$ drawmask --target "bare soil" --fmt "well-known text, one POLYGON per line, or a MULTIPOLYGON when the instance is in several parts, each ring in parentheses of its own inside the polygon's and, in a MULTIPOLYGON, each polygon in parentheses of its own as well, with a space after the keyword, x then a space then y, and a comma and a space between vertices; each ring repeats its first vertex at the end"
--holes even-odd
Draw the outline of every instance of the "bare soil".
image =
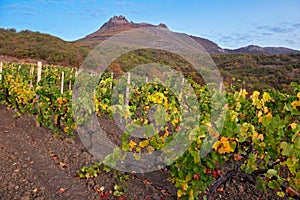
MULTIPOLYGON (((96 161, 91 154, 88 153, 75 133, 75 139, 68 138, 63 140, 56 136, 48 128, 35 126, 35 120, 33 116, 23 115, 20 117, 14 117, 15 111, 7 109, 4 105, 0 105, 0 199, 6 200, 11 199, 32 200, 30 199, 40 200, 45 199, 49 200, 66 199, 152 199, 176 199, 177 190, 169 180, 169 171, 166 169, 145 174, 124 174, 120 172, 112 171, 108 172, 102 171, 97 178, 84 179, 80 179, 77 172, 83 166, 90 165, 96 161), (124 194, 119 197, 113 195, 114 187, 116 184, 121 186, 124 190, 124 194), (121 177, 127 175, 127 180, 123 182, 121 177), (100 188, 104 189, 101 193, 100 188)), ((213 199, 279 199, 273 191, 269 190, 267 194, 262 191, 257 189, 255 185, 251 184, 245 180, 233 180, 231 184, 223 190, 218 191, 213 195, 213 199)), ((113 134, 120 134, 113 121, 106 117, 100 119, 103 128, 113 134)))

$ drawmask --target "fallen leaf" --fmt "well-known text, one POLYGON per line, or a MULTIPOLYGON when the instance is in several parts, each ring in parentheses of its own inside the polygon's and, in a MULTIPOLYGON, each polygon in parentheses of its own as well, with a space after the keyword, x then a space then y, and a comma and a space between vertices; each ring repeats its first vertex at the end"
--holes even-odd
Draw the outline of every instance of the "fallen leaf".
POLYGON ((147 180, 142 181, 146 184, 152 185, 151 184, 153 183, 147 180))
POLYGON ((100 186, 100 191, 104 191, 105 189, 105 187, 103 185, 101 188, 100 186))
POLYGON ((286 193, 288 193, 290 197, 291 195, 292 197, 295 196, 299 197, 300 195, 299 193, 292 188, 290 187, 289 186, 286 190, 286 193))
POLYGON ((62 193, 65 192, 66 189, 64 188, 60 188, 58 192, 58 193, 62 193))
POLYGON ((152 199, 152 195, 147 195, 143 198, 146 200, 151 200, 152 199))
POLYGON ((222 192, 224 191, 224 188, 217 188, 217 191, 222 192))
POLYGON ((63 162, 62 162, 60 162, 60 166, 65 169, 69 166, 65 163, 63 162))
POLYGON ((108 194, 104 192, 101 192, 100 195, 101 198, 105 198, 108 197, 108 194))

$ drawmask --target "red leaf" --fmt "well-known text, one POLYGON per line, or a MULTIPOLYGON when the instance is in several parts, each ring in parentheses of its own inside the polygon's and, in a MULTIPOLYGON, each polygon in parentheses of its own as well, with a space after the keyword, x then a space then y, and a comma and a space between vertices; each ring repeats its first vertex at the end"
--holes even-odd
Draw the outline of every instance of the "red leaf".
POLYGON ((153 183, 147 180, 142 181, 146 184, 151 185, 153 183))
POLYGON ((194 174, 193 177, 194 180, 199 180, 200 178, 199 174, 194 174))
POLYGON ((101 192, 100 195, 100 197, 104 198, 108 197, 108 194, 104 192, 101 192))
POLYGON ((66 189, 64 188, 60 188, 58 192, 58 193, 62 193, 65 192, 66 189))
POLYGON ((146 200, 151 200, 152 199, 152 195, 147 195, 143 198, 146 200))
POLYGON ((206 174, 209 174, 211 170, 207 167, 206 168, 206 174))
POLYGON ((241 160, 241 159, 244 157, 238 154, 234 154, 234 160, 237 161, 241 160))
POLYGON ((220 176, 219 170, 213 170, 212 172, 215 179, 219 178, 220 176))

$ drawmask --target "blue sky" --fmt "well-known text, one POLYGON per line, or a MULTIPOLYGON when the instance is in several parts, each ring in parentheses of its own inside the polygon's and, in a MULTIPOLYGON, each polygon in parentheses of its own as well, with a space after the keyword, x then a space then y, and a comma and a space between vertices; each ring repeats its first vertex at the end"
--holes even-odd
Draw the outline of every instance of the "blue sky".
POLYGON ((300 0, 294 0, 197 0, 131 0, 127 1, 123 0, 113 0, 109 1, 103 0, 39 0, 23 1, 7 0, 9 1, 0 0, 0 27, 5 28, 16 28, 18 31, 26 29, 47 33, 57 36, 65 40, 72 41, 80 38, 99 29, 101 25, 114 15, 124 15, 129 21, 140 22, 147 22, 153 24, 165 23, 171 31, 182 32, 206 38, 215 42, 220 46, 224 48, 236 48, 252 44, 263 46, 281 46, 288 47, 300 50, 300 0))

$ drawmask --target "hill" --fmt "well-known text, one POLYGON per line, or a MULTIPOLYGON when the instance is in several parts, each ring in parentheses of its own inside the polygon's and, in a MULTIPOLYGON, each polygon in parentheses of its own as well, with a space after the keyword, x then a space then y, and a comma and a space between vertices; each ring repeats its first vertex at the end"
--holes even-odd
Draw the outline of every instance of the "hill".
MULTIPOLYGON (((202 45, 211 55, 227 84, 233 83, 233 77, 240 81, 236 84, 246 87, 250 87, 258 89, 273 87, 279 89, 288 88, 289 82, 299 82, 300 66, 300 52, 282 47, 261 47, 252 45, 234 50, 224 49, 220 48, 216 43, 204 38, 193 36, 189 36, 202 45)), ((105 23, 96 31, 77 41, 68 42, 56 37, 46 34, 27 30, 18 32, 14 29, 0 29, 0 61, 6 60, 19 62, 22 61, 31 62, 42 61, 47 64, 53 64, 66 66, 79 67, 90 50, 102 41, 112 36, 117 33, 134 28, 145 27, 155 27, 168 28, 165 24, 154 25, 147 23, 138 23, 130 22, 123 16, 115 16, 105 23)), ((201 76, 192 70, 188 63, 177 56, 167 52, 147 49, 129 53, 123 56, 111 64, 110 70, 117 74, 121 74, 137 65, 155 62, 172 66, 201 83, 201 76)))
POLYGON ((228 49, 226 49, 226 52, 233 54, 295 54, 300 53, 299 51, 283 47, 262 47, 255 45, 250 45, 248 46, 232 50, 228 49))
POLYGON ((18 32, 14 29, 6 29, 0 28, 0 54, 2 57, 10 59, 15 58, 20 59, 24 59, 28 62, 28 59, 34 60, 38 60, 43 61, 43 63, 51 64, 55 64, 67 66, 74 66, 78 67, 81 63, 85 56, 88 54, 89 50, 86 48, 73 43, 74 42, 67 42, 57 37, 47 34, 26 30, 18 32))

